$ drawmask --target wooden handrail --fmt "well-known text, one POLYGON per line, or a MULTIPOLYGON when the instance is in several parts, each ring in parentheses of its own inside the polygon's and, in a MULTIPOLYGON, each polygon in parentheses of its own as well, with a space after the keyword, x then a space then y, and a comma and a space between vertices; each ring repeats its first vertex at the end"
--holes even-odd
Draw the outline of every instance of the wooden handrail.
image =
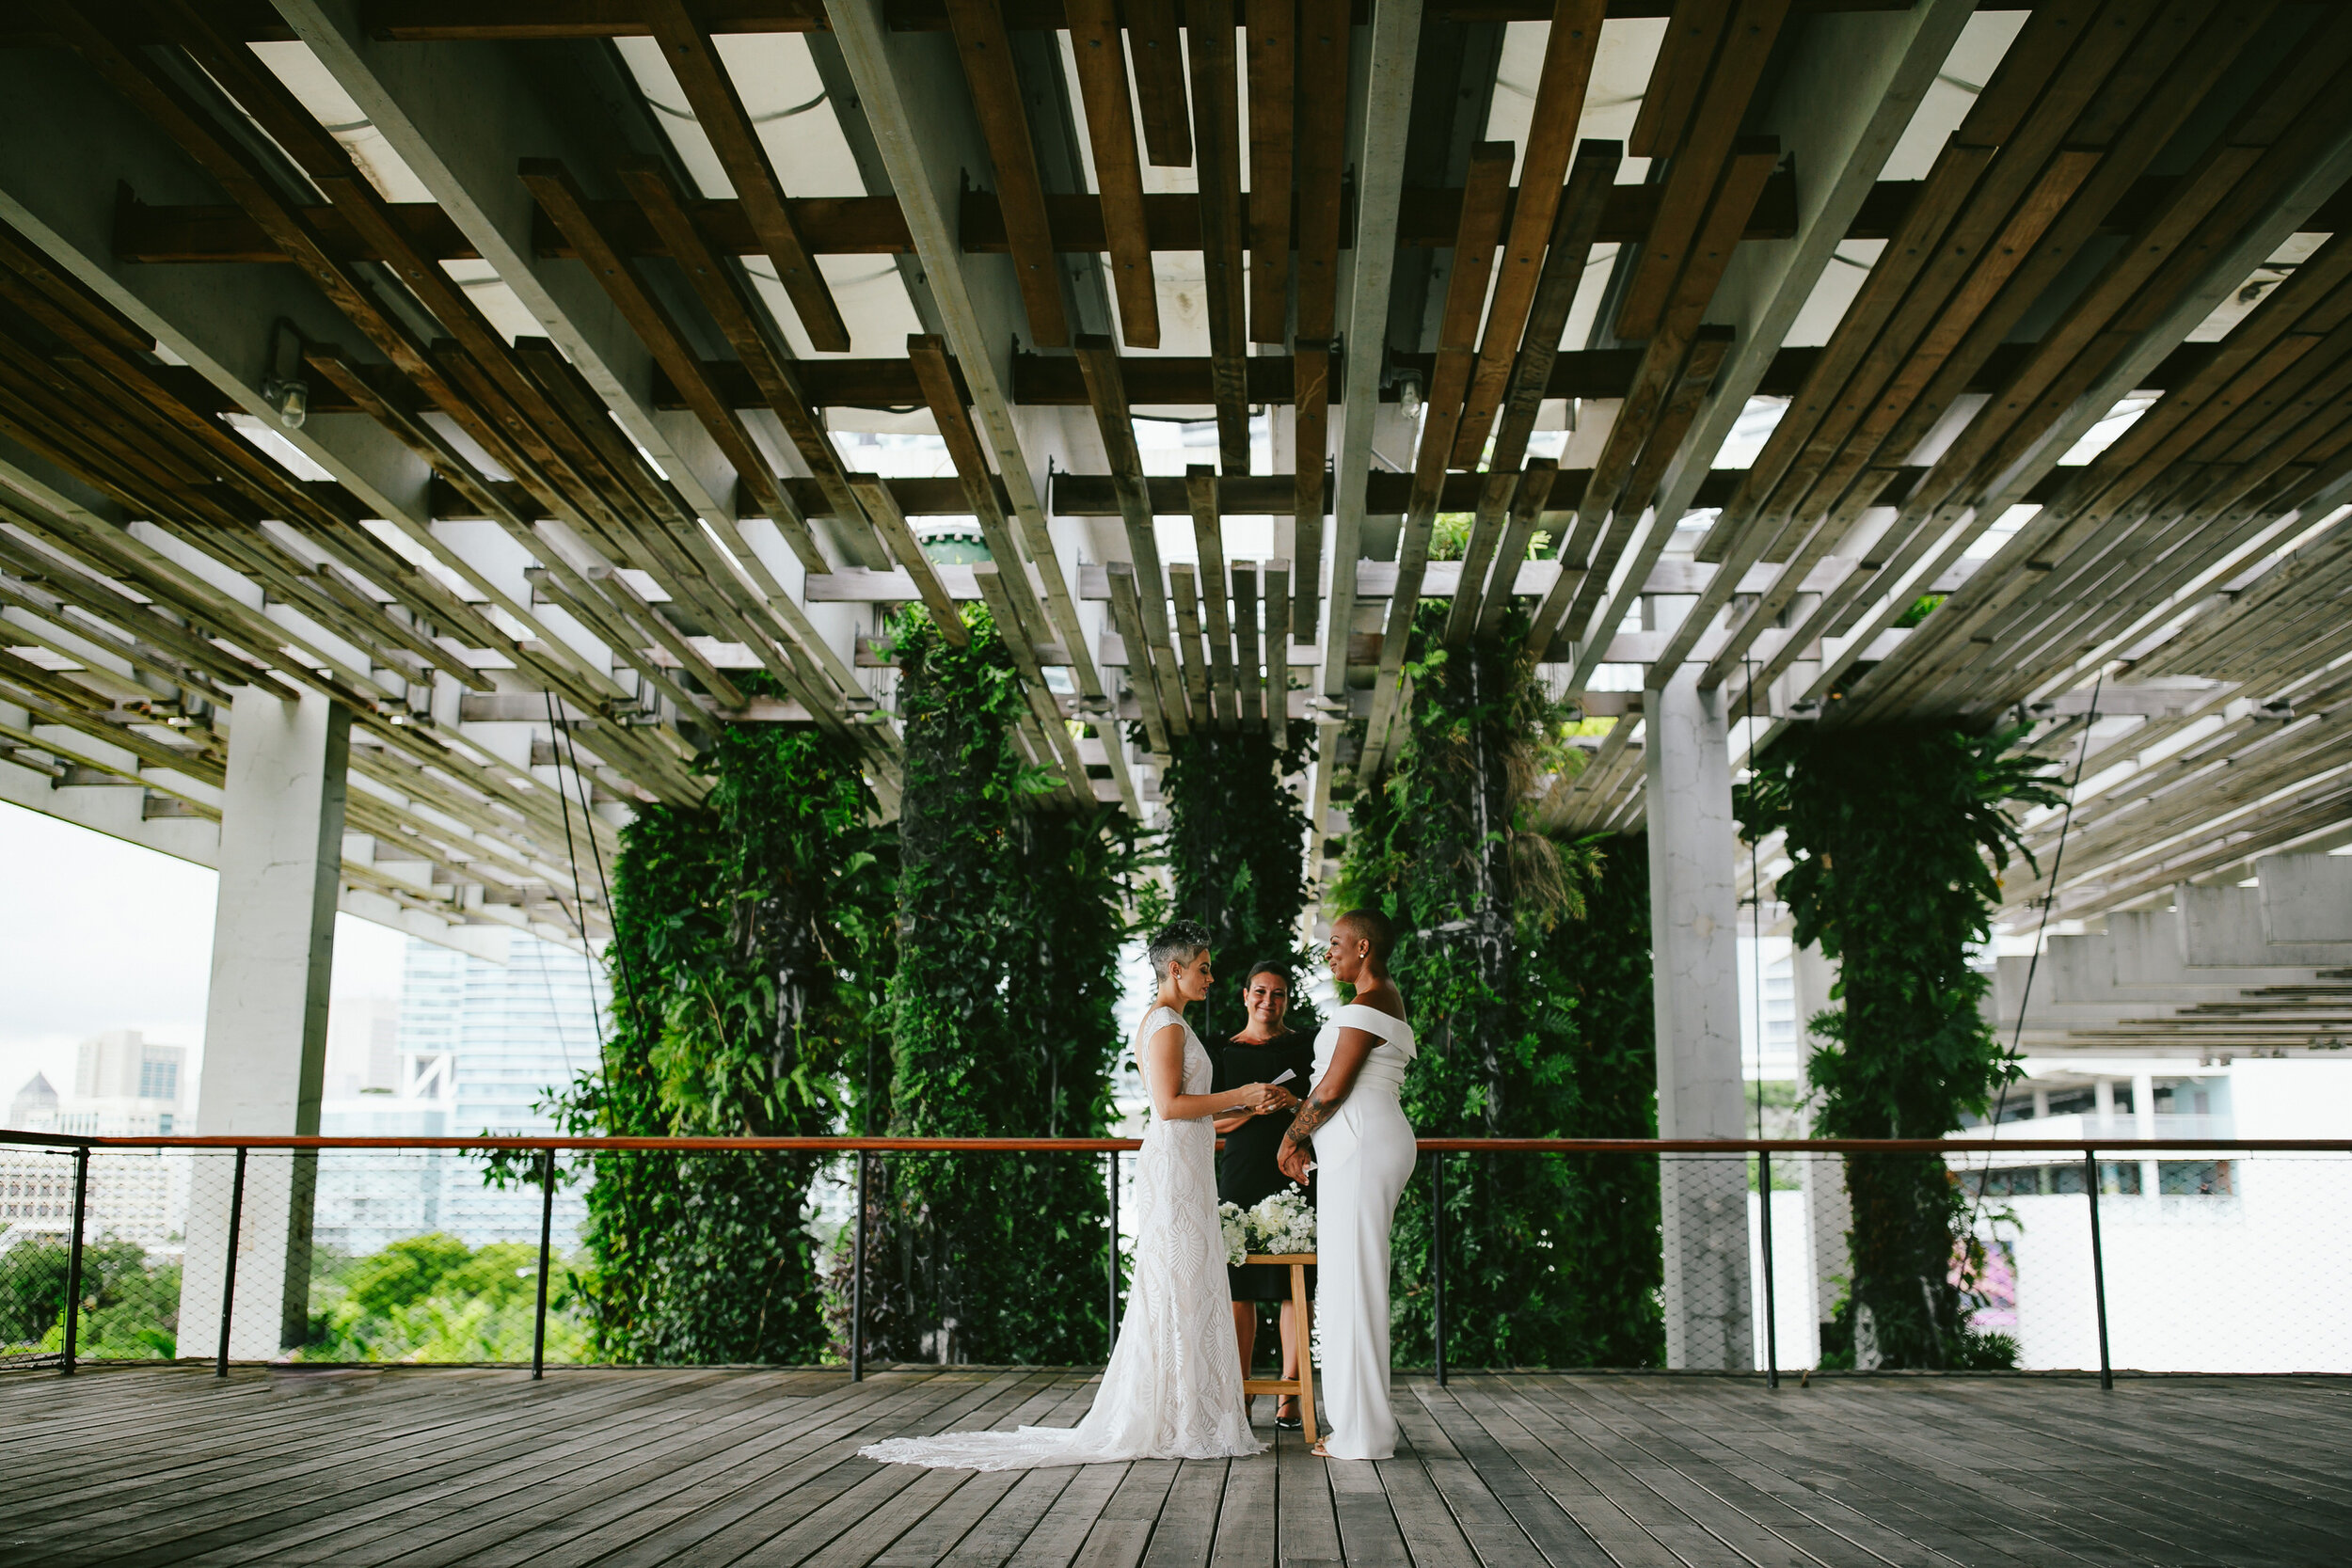
MULTIPOLYGON (((1136 1150, 1141 1141, 1130 1138, 949 1138, 840 1136, 748 1137, 519 1136, 363 1137, 282 1135, 79 1136, 0 1129, 0 1142, 103 1149, 429 1149, 850 1152, 1050 1152, 1092 1153, 1136 1150)), ((1418 1138, 1420 1152, 1690 1154, 1721 1155, 1751 1153, 2047 1152, 2051 1153, 2246 1152, 2352 1153, 2352 1139, 2072 1139, 1979 1138, 1861 1140, 1418 1138)))

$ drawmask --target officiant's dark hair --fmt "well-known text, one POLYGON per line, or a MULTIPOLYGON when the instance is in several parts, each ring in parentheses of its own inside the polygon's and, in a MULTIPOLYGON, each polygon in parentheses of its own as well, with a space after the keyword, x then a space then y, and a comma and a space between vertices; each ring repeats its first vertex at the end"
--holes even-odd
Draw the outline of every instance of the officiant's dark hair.
POLYGON ((1169 924, 1153 936, 1148 947, 1148 957, 1157 982, 1166 983, 1168 964, 1176 960, 1187 960, 1211 945, 1211 934, 1204 925, 1194 920, 1180 919, 1169 924))
POLYGON ((1286 988, 1295 984, 1290 966, 1280 960, 1265 959, 1258 962, 1248 972, 1243 982, 1243 990, 1247 990, 1260 974, 1272 974, 1284 980, 1286 988))

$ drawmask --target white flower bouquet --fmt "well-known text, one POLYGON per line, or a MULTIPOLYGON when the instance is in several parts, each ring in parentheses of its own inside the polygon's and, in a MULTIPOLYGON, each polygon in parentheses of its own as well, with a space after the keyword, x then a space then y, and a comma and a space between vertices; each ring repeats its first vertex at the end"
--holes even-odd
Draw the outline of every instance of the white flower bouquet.
POLYGON ((1312 1254, 1315 1247, 1315 1213, 1302 1190, 1289 1188, 1272 1195, 1247 1210, 1228 1201, 1219 1205, 1219 1218, 1230 1266, 1240 1266, 1247 1255, 1312 1254))

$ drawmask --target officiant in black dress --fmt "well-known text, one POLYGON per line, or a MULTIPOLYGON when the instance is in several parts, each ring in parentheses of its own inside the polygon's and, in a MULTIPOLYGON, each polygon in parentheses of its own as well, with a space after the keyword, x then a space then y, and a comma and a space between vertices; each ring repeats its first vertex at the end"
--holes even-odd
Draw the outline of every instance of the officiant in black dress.
MULTIPOLYGON (((1280 1082, 1303 1099, 1311 1075, 1314 1037, 1283 1025, 1290 1003, 1290 974, 1285 965, 1268 960, 1255 965, 1243 984, 1248 1022, 1241 1033, 1208 1046, 1216 1066, 1213 1092, 1246 1084, 1280 1082)), ((1246 1209, 1294 1184, 1277 1167, 1276 1155, 1295 1111, 1222 1117, 1215 1124, 1225 1139, 1218 1164, 1218 1198, 1246 1209)), ((1235 1327, 1245 1379, 1249 1375, 1262 1302, 1279 1302, 1284 1379, 1296 1379, 1300 1338, 1287 1268, 1260 1264, 1228 1268, 1235 1327)), ((1295 1399, 1286 1396, 1278 1403, 1277 1425, 1294 1429, 1299 1425, 1295 1399)))

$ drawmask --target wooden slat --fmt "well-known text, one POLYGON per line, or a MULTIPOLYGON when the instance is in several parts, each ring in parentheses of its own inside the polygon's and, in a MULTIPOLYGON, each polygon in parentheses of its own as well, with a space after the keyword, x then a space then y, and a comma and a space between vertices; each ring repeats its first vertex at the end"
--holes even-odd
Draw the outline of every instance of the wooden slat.
POLYGON ((663 57, 724 168, 755 232, 816 349, 847 353, 851 347, 849 330, 787 203, 780 179, 708 32, 686 0, 646 0, 642 17, 662 47, 663 57))
MULTIPOLYGON (((1007 519, 996 483, 942 338, 927 334, 914 334, 907 339, 908 353, 936 426, 961 482, 967 509, 977 518, 994 561, 1016 564, 1024 559, 1007 519)), ((1017 625, 1032 642, 1051 641, 1051 630, 1025 574, 1016 573, 1005 581, 1014 608, 1017 625)))
POLYGON ((1237 709, 1243 729, 1262 729, 1265 721, 1265 682, 1262 679, 1259 616, 1259 563, 1241 561, 1232 565, 1232 594, 1235 648, 1237 709))
POLYGON ((1217 499, 1218 480, 1213 468, 1205 465, 1188 466, 1186 484, 1198 553, 1202 616, 1209 640, 1211 671, 1216 696, 1216 719, 1219 729, 1233 730, 1238 717, 1237 697, 1232 657, 1232 637, 1226 593, 1228 578, 1223 552, 1221 518, 1217 499))
POLYGON ((1130 99, 1124 39, 1113 0, 1066 0, 1071 41, 1091 149, 1122 340, 1131 348, 1159 348, 1161 330, 1133 106, 1130 99))
POLYGON ((1134 564, 1122 562, 1108 562, 1113 623, 1126 645, 1131 685, 1136 696, 1152 751, 1163 759, 1170 754, 1169 736, 1189 732, 1179 708, 1163 701, 1163 684, 1181 694, 1180 676, 1168 663, 1168 650, 1166 638, 1154 641, 1146 630, 1141 618, 1134 564))
POLYGON ((1288 748, 1290 678, 1288 628, 1292 624, 1290 563, 1279 560, 1266 561, 1263 570, 1265 614, 1266 717, 1277 754, 1288 748))
MULTIPOLYGON (((1128 406, 1120 359, 1107 338, 1083 333, 1076 339, 1074 357, 1084 377, 1106 458, 1141 596, 1139 607, 1150 646, 1157 651, 1170 646, 1162 562, 1157 545, 1152 499, 1128 406)), ((1160 702, 1170 708, 1182 705, 1172 669, 1154 661, 1145 673, 1161 683, 1160 702)))
POLYGON ((1441 638, 1448 647, 1460 647, 1468 642, 1479 620, 1487 568, 1494 562, 1505 526, 1504 519, 1519 480, 1517 471, 1497 470, 1486 473, 1461 562, 1460 584, 1447 616, 1441 638))
POLYGON ((1291 269, 1293 166, 1295 159, 1294 107, 1296 98, 1298 0, 1245 0, 1246 27, 1250 203, 1248 230, 1250 252, 1250 342, 1279 345, 1287 340, 1291 269))
POLYGON ((1185 87, 1184 61, 1175 0, 1126 0, 1121 8, 1126 21, 1139 114, 1150 161, 1156 166, 1184 167, 1193 163, 1193 146, 1185 87))
POLYGON ((1644 243, 1621 304, 1615 328, 1618 337, 1636 341, 1658 333, 1677 278, 1689 262, 1703 218, 1788 9, 1788 0, 1738 0, 1681 142, 1671 150, 1669 171, 1656 221, 1644 243))
POLYGON ((975 109, 990 150, 1021 293, 1034 340, 1042 346, 1060 347, 1070 341, 1059 272, 1045 212, 1042 185, 999 0, 948 0, 947 10, 975 109))
MULTIPOLYGON (((1501 631, 1503 616, 1512 605, 1519 564, 1524 561, 1534 534, 1544 518, 1544 508, 1559 468, 1553 460, 1530 459, 1512 497, 1507 524, 1475 619, 1474 635, 1490 641, 1501 631)), ((1466 581, 1459 593, 1468 595, 1471 588, 1466 581)))
POLYGON ((1322 346, 1300 339, 1294 360, 1297 397, 1294 419, 1294 462, 1293 511, 1298 591, 1291 608, 1287 631, 1282 636, 1311 643, 1316 641, 1320 615, 1320 588, 1325 524, 1331 355, 1322 346))
POLYGON ((1543 267, 1518 357, 1504 389, 1492 466, 1512 469, 1520 466, 1543 400, 1560 394, 1551 388, 1560 358, 1559 346, 1577 291, 1582 282, 1599 215, 1622 161, 1621 143, 1587 139, 1580 147, 1555 214, 1543 267))
MULTIPOLYGON (((1601 29, 1605 0, 1560 0, 1549 28, 1518 176, 1519 189, 1496 277, 1478 363, 1453 451, 1454 467, 1475 467, 1502 400, 1540 283, 1601 29)), ((1517 457, 1496 467, 1516 469, 1517 457)), ((1547 348, 1558 348, 1556 329, 1547 348)))
POLYGON ((1180 562, 1168 566, 1168 578, 1175 606, 1177 632, 1182 641, 1184 685, 1188 701, 1190 726, 1205 729, 1219 720, 1211 703, 1208 647, 1201 629, 1195 567, 1180 562))
POLYGON ((1005 586, 1007 577, 993 562, 976 564, 974 573, 1000 636, 1012 655, 1028 705, 1033 747, 1041 733, 1045 750, 1036 759, 1046 766, 1058 762, 1072 803, 1090 808, 1094 800, 1082 758, 1044 679, 1036 646, 1024 632, 1012 599, 1005 586))
POLYGON ((878 476, 864 473, 850 475, 849 483, 902 569, 909 574, 943 637, 954 646, 968 645, 969 633, 953 601, 889 490, 878 476))
POLYGON ((1200 216, 1204 293, 1219 440, 1219 467, 1227 476, 1248 475, 1251 466, 1246 357, 1247 325, 1243 253, 1244 227, 1240 210, 1240 141, 1234 0, 1187 0, 1185 39, 1191 72, 1193 130, 1200 216))

